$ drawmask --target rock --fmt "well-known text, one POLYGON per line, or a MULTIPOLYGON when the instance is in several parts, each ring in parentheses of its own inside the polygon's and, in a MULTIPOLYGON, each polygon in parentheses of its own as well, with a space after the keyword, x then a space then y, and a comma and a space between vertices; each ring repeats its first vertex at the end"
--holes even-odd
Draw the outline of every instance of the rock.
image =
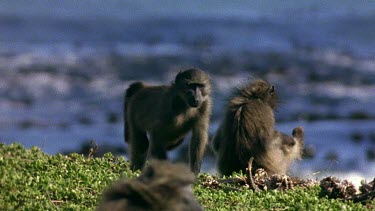
POLYGON ((114 112, 110 112, 108 113, 107 114, 107 122, 111 124, 114 124, 118 122, 119 120, 118 114, 114 112))
POLYGON ((341 181, 335 177, 331 176, 324 178, 320 181, 320 186, 322 189, 322 194, 324 195, 328 195, 329 198, 347 198, 356 194, 357 190, 354 185, 346 180, 341 181))
POLYGON ((375 161, 375 148, 373 147, 374 148, 370 148, 366 150, 366 157, 368 161, 375 161))
POLYGON ((361 132, 357 131, 350 134, 350 136, 351 140, 356 143, 361 143, 363 141, 364 137, 364 136, 361 132))
POLYGON ((333 151, 329 152, 323 157, 327 160, 332 161, 337 161, 339 158, 337 153, 335 152, 331 152, 333 151))

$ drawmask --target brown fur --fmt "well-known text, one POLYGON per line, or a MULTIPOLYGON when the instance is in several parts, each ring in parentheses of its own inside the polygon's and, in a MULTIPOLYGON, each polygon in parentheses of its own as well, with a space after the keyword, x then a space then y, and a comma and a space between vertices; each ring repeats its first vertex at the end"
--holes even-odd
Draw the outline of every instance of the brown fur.
POLYGON ((123 179, 115 183, 106 190, 103 195, 103 200, 97 210, 102 211, 111 210, 109 211, 136 210, 174 210, 178 211, 183 210, 203 210, 195 199, 189 186, 194 182, 194 176, 186 166, 181 164, 171 164, 166 161, 157 161, 155 160, 150 163, 150 166, 146 167, 138 178, 131 180, 123 179))
POLYGON ((195 69, 189 69, 178 74, 173 84, 169 86, 149 86, 139 82, 130 85, 126 92, 124 113, 125 123, 125 139, 130 149, 130 155, 131 165, 133 169, 141 169, 143 166, 147 157, 152 157, 158 159, 167 159, 167 150, 171 150, 177 146, 182 142, 189 131, 192 131, 192 137, 190 143, 190 166, 192 171, 197 174, 200 170, 201 163, 203 155, 208 139, 208 133, 209 117, 211 112, 210 83, 208 75, 201 70, 195 69))
POLYGON ((275 126, 274 110, 276 109, 278 100, 275 88, 268 83, 262 80, 256 80, 236 90, 233 97, 229 100, 225 117, 216 134, 213 140, 213 148, 217 155, 218 163, 218 170, 221 174, 228 175, 241 170, 245 172, 249 158, 254 157, 256 167, 262 167, 270 174, 285 174, 289 166, 293 160, 300 158, 303 146, 303 129, 300 127, 294 129, 292 137, 275 130, 275 126))

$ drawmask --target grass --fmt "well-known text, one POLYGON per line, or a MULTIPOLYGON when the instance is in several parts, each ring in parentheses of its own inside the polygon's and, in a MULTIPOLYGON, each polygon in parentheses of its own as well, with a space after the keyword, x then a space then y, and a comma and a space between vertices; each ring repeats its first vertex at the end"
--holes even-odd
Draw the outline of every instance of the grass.
MULTIPOLYGON (((109 153, 100 158, 88 158, 78 154, 72 154, 67 156, 59 155, 47 155, 37 148, 26 149, 18 144, 5 145, 0 143, 0 210, 94 210, 100 201, 102 191, 114 181, 122 177, 132 178, 138 176, 140 172, 133 172, 129 170, 129 163, 121 157, 114 157, 109 153)), ((223 187, 217 188, 210 188, 203 184, 210 175, 206 174, 200 174, 195 184, 193 191, 198 201, 208 210, 372 210, 375 206, 375 199, 365 204, 349 202, 338 199, 329 199, 321 194, 321 190, 318 185, 308 189, 297 188, 283 192, 275 191, 254 192, 243 187, 236 187, 237 190, 223 187)))

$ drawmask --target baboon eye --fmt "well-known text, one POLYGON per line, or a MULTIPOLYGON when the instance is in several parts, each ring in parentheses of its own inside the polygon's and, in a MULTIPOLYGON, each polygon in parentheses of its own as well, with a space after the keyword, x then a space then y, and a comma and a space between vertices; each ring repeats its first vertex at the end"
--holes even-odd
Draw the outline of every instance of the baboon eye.
POLYGON ((204 84, 194 83, 189 83, 188 86, 190 89, 203 88, 206 86, 204 84))
POLYGON ((194 89, 198 86, 197 85, 193 83, 189 83, 191 84, 188 84, 188 88, 190 89, 194 89))
POLYGON ((203 84, 197 84, 196 83, 197 87, 202 88, 206 86, 203 84))

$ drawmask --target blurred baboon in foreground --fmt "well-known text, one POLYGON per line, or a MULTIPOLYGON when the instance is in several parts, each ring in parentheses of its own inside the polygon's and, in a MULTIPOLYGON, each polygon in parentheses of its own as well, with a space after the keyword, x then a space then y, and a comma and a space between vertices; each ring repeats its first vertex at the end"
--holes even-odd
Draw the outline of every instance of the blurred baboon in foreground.
POLYGON ((211 111, 211 104, 210 93, 211 91, 209 78, 207 74, 201 70, 197 69, 191 69, 178 73, 172 85, 158 86, 147 86, 141 82, 137 82, 130 85, 126 92, 124 112, 125 125, 124 129, 125 139, 130 149, 131 168, 136 169, 142 169, 147 157, 159 159, 167 159, 167 150, 170 150, 181 144, 188 132, 192 130, 192 137, 190 143, 190 165, 191 171, 197 174, 200 170, 202 158, 208 141, 208 132, 209 118, 211 111))
POLYGON ((166 161, 158 161, 154 160, 146 167, 138 178, 131 180, 124 179, 115 183, 106 190, 103 195, 103 200, 97 211, 144 210, 169 210, 173 211, 188 210, 203 210, 194 198, 190 186, 194 181, 194 176, 186 166, 182 164, 171 164, 166 161))
POLYGON ((303 139, 304 133, 302 127, 298 127, 293 130, 292 137, 275 130, 275 126, 274 110, 276 109, 278 100, 274 86, 262 80, 255 80, 250 83, 236 90, 233 97, 228 101, 225 117, 213 139, 213 148, 217 155, 217 163, 218 171, 224 175, 229 175, 240 170, 245 171, 250 158, 254 157, 254 169, 261 167, 265 169, 269 174, 285 174, 292 161, 301 157, 304 142, 303 139))

